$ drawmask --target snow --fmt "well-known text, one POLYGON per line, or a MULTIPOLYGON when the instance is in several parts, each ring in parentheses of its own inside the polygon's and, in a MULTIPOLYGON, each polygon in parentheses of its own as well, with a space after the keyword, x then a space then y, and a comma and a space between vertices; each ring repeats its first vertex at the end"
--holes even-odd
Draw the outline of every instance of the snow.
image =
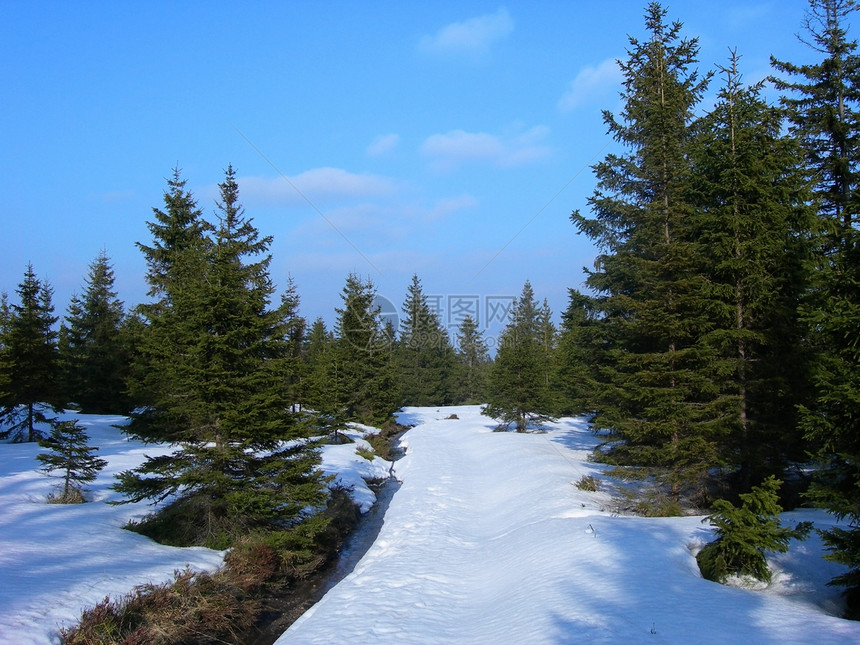
MULTIPOLYGON (((119 598, 140 584, 171 581, 174 571, 188 567, 200 571, 213 571, 222 565, 224 553, 200 547, 182 548, 163 546, 122 527, 131 519, 140 519, 154 509, 146 502, 116 506, 105 503, 122 499, 111 487, 116 473, 139 466, 146 457, 171 453, 170 446, 147 445, 128 439, 119 427, 127 422, 127 418, 65 413, 61 419, 76 419, 86 428, 90 445, 99 447, 98 456, 109 462, 89 488, 88 503, 77 505, 46 504, 46 498, 60 482, 37 471, 41 465, 34 457, 45 449, 30 443, 0 443, 0 643, 14 645, 59 643, 59 628, 75 625, 84 610, 108 597, 119 598)), ((352 428, 345 433, 356 443, 323 447, 323 471, 336 476, 335 483, 352 488, 357 503, 367 510, 376 498, 364 481, 388 477, 391 464, 375 456, 372 462, 355 454, 357 447, 370 447, 362 438, 367 428, 352 428)))
MULTIPOLYGON (((574 484, 589 473, 605 481, 599 466, 586 460, 596 441, 583 420, 564 420, 547 426, 547 433, 493 433, 494 424, 475 407, 405 410, 399 421, 417 425, 402 440, 407 455, 393 467, 402 484, 390 503, 378 538, 352 572, 294 624, 277 643, 284 644, 347 642, 378 643, 690 643, 860 643, 860 624, 832 616, 839 611, 839 592, 825 583, 843 569, 822 559, 822 548, 817 536, 804 543, 793 543, 789 553, 771 559, 775 580, 761 591, 720 585, 701 579, 693 553, 713 536, 701 517, 649 518, 614 516, 609 492, 582 492, 574 484)), ((824 512, 807 510, 785 514, 784 521, 812 520, 820 527, 833 524, 824 512)))
POLYGON ((362 449, 372 452, 370 444, 363 437, 369 434, 378 433, 378 429, 354 423, 350 428, 339 433, 350 439, 354 443, 348 443, 324 446, 322 469, 325 475, 334 477, 332 484, 352 489, 351 496, 360 509, 361 513, 366 513, 376 501, 376 497, 366 482, 380 481, 390 478, 391 463, 377 456, 373 457, 372 461, 358 455, 357 451, 362 449))
MULTIPOLYGON (((399 421, 416 426, 402 437, 406 455, 392 467, 401 484, 390 503, 377 539, 353 570, 285 633, 278 643, 581 643, 860 643, 860 623, 839 619, 839 592, 825 583, 844 569, 822 559, 822 546, 816 535, 770 560, 775 579, 761 589, 728 587, 702 580, 694 558, 695 550, 711 539, 711 530, 699 517, 645 518, 615 515, 608 477, 587 457, 597 441, 584 420, 566 419, 546 426, 546 433, 498 433, 476 405, 452 408, 406 408, 399 421), (593 475, 604 483, 599 492, 580 491, 574 484, 584 475, 593 475)), ((124 417, 68 415, 81 421, 108 466, 90 488, 92 502, 81 505, 47 505, 45 499, 57 482, 38 472, 38 445, 0 443, 0 643, 58 643, 58 628, 75 623, 83 609, 109 596, 117 598, 141 583, 169 581, 175 569, 213 570, 222 564, 224 553, 206 549, 165 547, 120 527, 152 510, 146 503, 110 507, 105 501, 119 499, 110 488, 114 475, 170 448, 129 441, 115 425, 125 423, 124 417)), ((323 446, 323 469, 337 484, 351 488, 356 501, 366 510, 375 498, 364 480, 385 479, 393 465, 377 457, 370 461, 356 454, 370 428, 356 426, 345 432, 355 443, 323 446)), ((822 511, 804 510, 785 514, 784 522, 810 520, 822 528, 834 522, 822 511)))

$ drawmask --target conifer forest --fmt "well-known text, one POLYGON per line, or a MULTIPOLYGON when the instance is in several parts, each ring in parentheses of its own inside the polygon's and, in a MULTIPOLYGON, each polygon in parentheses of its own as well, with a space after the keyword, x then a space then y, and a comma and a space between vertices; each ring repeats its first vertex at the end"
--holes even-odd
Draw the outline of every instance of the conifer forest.
POLYGON ((860 51, 847 23, 858 7, 852 0, 810 0, 803 35, 814 64, 771 59, 770 79, 745 84, 742 54, 732 49, 713 70, 700 65, 698 43, 661 3, 647 5, 641 35, 629 38, 621 69, 620 110, 602 112, 607 135, 617 146, 593 164, 593 193, 586 203, 570 205, 570 227, 593 244, 595 256, 583 277, 571 275, 567 309, 553 313, 537 285, 525 280, 497 337, 489 338, 477 320, 467 315, 455 329, 444 326, 418 274, 403 276, 403 300, 395 315, 384 315, 373 279, 353 273, 344 276, 341 294, 332 294, 334 323, 302 317, 302 285, 272 272, 272 237, 256 228, 253 213, 245 211, 235 168, 226 164, 214 209, 201 204, 176 166, 146 214, 149 236, 136 244, 146 266, 147 301, 133 304, 122 301, 108 250, 95 257, 70 303, 54 303, 51 283, 39 277, 38 260, 23 268, 19 287, 0 302, 0 410, 2 437, 9 442, 41 442, 61 455, 44 460, 66 474, 65 497, 102 466, 75 425, 55 420, 59 409, 130 416, 127 434, 148 443, 167 443, 172 451, 118 474, 114 487, 128 502, 171 500, 134 529, 168 544, 232 548, 250 535, 262 535, 267 545, 307 555, 326 532, 327 518, 304 510, 324 507, 329 499, 318 452, 320 437, 335 438, 350 422, 395 431, 394 413, 403 407, 480 404, 502 431, 535 432, 549 419, 585 415, 601 441, 592 458, 654 487, 666 515, 714 508, 719 522, 766 493, 769 507, 820 506, 843 522, 823 534, 829 557, 848 568, 833 584, 845 589, 853 617, 860 617, 860 51))

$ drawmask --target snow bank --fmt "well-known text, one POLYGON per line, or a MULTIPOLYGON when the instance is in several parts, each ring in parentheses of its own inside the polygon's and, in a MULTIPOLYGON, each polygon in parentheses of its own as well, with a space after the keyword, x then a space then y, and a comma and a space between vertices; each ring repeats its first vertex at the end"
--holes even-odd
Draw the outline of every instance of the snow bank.
POLYGON ((340 434, 347 436, 353 443, 334 445, 322 445, 323 460, 322 469, 325 474, 335 477, 330 485, 339 485, 351 490, 352 497, 360 509, 361 513, 366 513, 376 501, 376 496, 366 483, 370 481, 379 481, 389 478, 392 464, 376 455, 371 461, 357 454, 357 450, 363 449, 372 453, 371 446, 363 437, 370 433, 378 432, 378 429, 356 424, 340 434))
MULTIPOLYGON (((59 643, 59 628, 76 624, 84 608, 91 607, 108 596, 119 598, 137 585, 170 581, 176 569, 214 570, 222 565, 224 553, 200 547, 180 548, 159 545, 145 537, 121 528, 131 519, 140 519, 154 509, 145 502, 112 507, 104 502, 121 499, 111 488, 115 474, 141 464, 146 457, 170 453, 169 446, 145 445, 128 439, 118 426, 127 422, 127 418, 66 413, 63 419, 78 419, 88 432, 91 445, 99 447, 98 456, 108 461, 108 465, 89 487, 91 503, 76 505, 49 505, 44 500, 59 482, 37 471, 40 464, 34 457, 44 450, 35 444, 0 444, 0 618, 0 643, 12 645, 59 643)), ((357 443, 323 447, 323 471, 335 475, 338 483, 352 488, 355 499, 365 511, 376 499, 362 478, 386 478, 391 464, 376 457, 372 462, 354 454, 357 448, 368 443, 361 438, 363 429, 356 428, 347 432, 357 443)))
POLYGON ((37 471, 40 465, 34 457, 45 450, 34 444, 0 444, 0 581, 0 643, 59 643, 58 628, 76 624, 83 608, 94 605, 108 596, 118 597, 143 583, 160 583, 171 579, 174 571, 189 566, 197 570, 214 570, 222 564, 224 553, 202 548, 177 548, 158 545, 146 537, 121 529, 128 520, 140 518, 152 510, 146 503, 110 506, 103 502, 120 499, 110 488, 116 473, 140 464, 146 454, 155 456, 169 451, 165 448, 128 441, 121 430, 112 426, 127 422, 124 417, 64 414, 62 418, 77 418, 86 429, 92 445, 99 447, 98 456, 108 460, 108 465, 90 486, 92 503, 77 505, 49 505, 44 501, 58 482, 37 471))

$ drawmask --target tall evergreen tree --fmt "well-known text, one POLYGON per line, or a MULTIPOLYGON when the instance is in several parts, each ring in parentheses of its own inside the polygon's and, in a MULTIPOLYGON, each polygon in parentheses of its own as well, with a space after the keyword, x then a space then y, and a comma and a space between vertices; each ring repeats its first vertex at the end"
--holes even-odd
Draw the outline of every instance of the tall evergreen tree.
POLYGON ((739 486, 744 492, 769 474, 779 475, 787 457, 804 457, 803 442, 793 429, 797 427, 795 405, 802 397, 805 374, 797 307, 806 285, 803 270, 806 237, 810 224, 806 184, 796 165, 800 152, 794 139, 783 135, 781 111, 767 105, 761 96, 761 84, 745 88, 741 82, 737 54, 732 52, 729 67, 721 68, 726 80, 713 111, 697 123, 692 159, 694 167, 691 198, 696 207, 694 231, 701 276, 700 306, 710 321, 701 338, 702 362, 710 368, 713 396, 709 404, 715 436, 722 437, 723 459, 732 467, 739 467, 739 486))
POLYGON ((448 405, 454 402, 454 380, 455 358, 449 337, 435 312, 430 309, 420 281, 417 275, 413 275, 402 309, 403 313, 400 326, 400 341, 398 345, 398 361, 400 380, 401 404, 419 406, 448 405))
POLYGON ((193 194, 187 191, 179 170, 175 168, 163 195, 164 209, 153 208, 153 221, 146 223, 153 238, 151 244, 136 243, 147 263, 147 281, 152 302, 138 306, 138 314, 145 323, 145 332, 141 337, 132 371, 131 390, 134 401, 145 405, 145 413, 136 417, 132 428, 149 436, 158 431, 160 440, 177 441, 182 439, 184 421, 179 418, 172 420, 167 409, 156 411, 152 404, 175 393, 179 396, 186 386, 180 358, 191 359, 185 347, 193 343, 200 328, 194 324, 200 308, 194 297, 202 291, 208 270, 207 257, 210 241, 206 234, 212 228, 203 218, 193 194), (153 421, 152 429, 142 430, 149 421, 153 421))
POLYGON ((331 384, 328 377, 328 373, 330 354, 333 350, 335 342, 333 334, 327 329, 323 319, 319 316, 312 324, 307 338, 304 352, 305 370, 307 377, 305 391, 304 403, 316 412, 322 412, 328 402, 328 393, 331 384))
POLYGON ((599 373, 600 367, 606 359, 600 333, 603 328, 596 316, 593 299, 574 289, 569 289, 569 305, 562 315, 562 322, 555 362, 555 386, 557 390, 557 413, 561 415, 576 415, 594 413, 598 408, 596 389, 600 378, 599 373))
POLYGON ((537 337, 541 358, 541 363, 543 371, 543 378, 548 395, 552 402, 552 409, 555 410, 558 404, 559 394, 556 381, 556 364, 558 345, 558 330, 552 319, 552 311, 545 297, 537 313, 537 337))
POLYGON ((306 343, 307 322, 299 313, 300 298, 297 287, 292 278, 289 278, 287 287, 281 297, 281 310, 284 318, 285 328, 285 353, 288 394, 293 412, 297 412, 307 398, 308 378, 308 367, 303 355, 306 343))
MULTIPOLYGON (((261 237, 238 203, 238 187, 232 167, 227 168, 224 182, 219 185, 218 220, 211 239, 190 240, 185 254, 174 254, 171 265, 160 262, 160 257, 148 256, 153 291, 164 294, 161 302, 147 310, 152 325, 161 328, 156 339, 170 344, 156 355, 171 390, 155 389, 151 410, 130 430, 148 440, 168 438, 178 447, 171 456, 148 459, 139 469, 122 473, 116 488, 130 500, 161 499, 178 492, 183 503, 205 518, 204 534, 241 531, 252 525, 283 522, 297 516, 303 509, 324 499, 316 451, 290 411, 289 382, 291 363, 288 346, 288 320, 294 313, 291 303, 275 309, 269 307, 274 288, 269 277, 269 237, 261 237), (195 275, 187 270, 193 266, 201 272, 195 275), (172 355, 171 365, 163 360, 172 355)), ((161 237, 152 248, 162 248, 170 257, 169 241, 161 237)), ((197 225, 201 237, 205 226, 197 225)), ((185 222, 195 226, 195 217, 185 222)), ((182 203, 193 204, 189 196, 182 203)))
POLYGON ((526 281, 521 294, 512 307, 510 320, 500 335, 497 353, 489 375, 489 390, 488 403, 482 411, 486 415, 499 420, 504 427, 514 424, 517 432, 525 432, 530 424, 549 419, 552 412, 552 405, 546 379, 545 356, 540 319, 541 314, 530 283, 526 281))
POLYGON ((631 37, 627 60, 620 63, 623 80, 621 121, 606 111, 603 116, 613 138, 631 151, 623 156, 611 154, 595 167, 599 188, 589 202, 596 217, 588 220, 575 211, 571 217, 578 228, 596 243, 600 251, 594 271, 589 272, 586 284, 598 294, 595 301, 611 347, 600 385, 595 427, 609 430, 624 441, 613 450, 616 458, 655 468, 676 499, 686 487, 696 482, 716 460, 715 440, 709 435, 702 403, 707 397, 707 375, 703 373, 696 341, 704 321, 695 308, 695 255, 689 237, 690 206, 686 197, 689 181, 689 145, 694 111, 708 83, 695 71, 698 49, 697 40, 680 38, 681 23, 665 24, 666 11, 656 2, 650 4, 644 17, 649 36, 644 42, 631 37))
POLYGON ((468 314, 461 322, 457 335, 457 345, 456 356, 459 367, 459 402, 473 403, 482 403, 486 401, 487 391, 487 376, 491 363, 488 346, 478 325, 468 314))
POLYGON ((785 95, 782 100, 791 124, 791 133, 802 141, 806 159, 806 169, 813 183, 819 223, 815 237, 816 255, 810 268, 813 276, 812 293, 802 310, 813 355, 812 372, 813 400, 801 408, 802 426, 808 438, 818 446, 824 468, 813 492, 816 500, 840 519, 848 519, 846 526, 823 532, 830 552, 828 557, 849 567, 849 571, 831 582, 846 587, 851 617, 860 617, 860 394, 860 345, 857 331, 860 326, 860 205, 858 174, 860 81, 860 63, 856 41, 848 38, 848 18, 858 7, 852 0, 811 0, 806 22, 807 44, 821 57, 815 64, 799 65, 772 59, 773 67, 784 76, 774 80, 785 95))
POLYGON ((6 350, 12 314, 8 299, 8 295, 5 291, 0 294, 0 402, 2 402, 8 394, 9 379, 10 377, 8 366, 6 359, 6 350))
POLYGON ((61 396, 57 386, 59 373, 56 323, 58 318, 53 315, 52 290, 49 284, 38 279, 30 263, 25 272, 24 278, 18 287, 19 304, 13 304, 7 321, 2 353, 0 360, 1 382, 5 384, 0 403, 0 420, 6 428, 0 433, 0 438, 11 438, 16 441, 35 441, 42 436, 36 424, 49 422, 48 409, 61 405, 61 396))
POLYGON ((59 343, 65 398, 79 404, 85 412, 100 414, 109 413, 125 413, 129 411, 126 382, 130 357, 122 332, 125 309, 114 288, 114 273, 107 254, 102 252, 90 265, 83 297, 73 296, 66 315, 65 324, 61 326, 59 343))
POLYGON ((0 350, 2 347, 8 332, 11 319, 11 309, 8 300, 8 295, 6 292, 0 293, 0 350))
POLYGON ((392 348, 379 317, 378 307, 373 306, 376 292, 372 282, 363 280, 355 274, 349 274, 341 294, 343 302, 342 307, 336 309, 335 343, 327 358, 325 371, 329 389, 322 398, 333 418, 358 421, 369 424, 381 424, 387 422, 397 408, 399 397, 399 390, 391 354, 392 348))

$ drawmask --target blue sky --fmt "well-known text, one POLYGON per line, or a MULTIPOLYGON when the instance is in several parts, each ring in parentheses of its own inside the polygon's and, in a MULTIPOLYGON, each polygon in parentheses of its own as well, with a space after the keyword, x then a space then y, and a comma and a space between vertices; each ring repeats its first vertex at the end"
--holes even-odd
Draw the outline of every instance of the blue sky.
MULTIPOLYGON (((579 287, 596 251, 568 222, 572 209, 584 209, 595 184, 590 166, 614 147, 601 120, 601 109, 619 110, 620 77, 613 60, 624 58, 629 36, 644 37, 645 1, 489 2, 57 2, 4 0, 0 31, 2 235, 0 239, 0 289, 13 296, 28 261, 54 285, 57 311, 64 312, 71 292, 80 291, 88 265, 103 248, 114 262, 120 296, 129 306, 146 300, 145 264, 134 242, 150 242, 146 222, 161 204, 166 179, 177 165, 208 216, 212 216, 217 185, 229 163, 237 170, 242 201, 261 233, 274 235, 272 277, 281 288, 292 275, 300 291, 304 316, 332 320, 348 272, 372 278, 380 294, 400 306, 413 273, 419 274, 426 294, 477 298, 483 310, 489 298, 518 294, 526 278, 557 314, 566 307, 568 287, 579 287)), ((796 38, 807 6, 806 0, 667 1, 670 19, 684 22, 684 35, 699 38, 702 72, 726 62, 730 46, 739 49, 745 81, 756 81, 769 74, 769 54, 798 63, 815 58, 796 38)))

